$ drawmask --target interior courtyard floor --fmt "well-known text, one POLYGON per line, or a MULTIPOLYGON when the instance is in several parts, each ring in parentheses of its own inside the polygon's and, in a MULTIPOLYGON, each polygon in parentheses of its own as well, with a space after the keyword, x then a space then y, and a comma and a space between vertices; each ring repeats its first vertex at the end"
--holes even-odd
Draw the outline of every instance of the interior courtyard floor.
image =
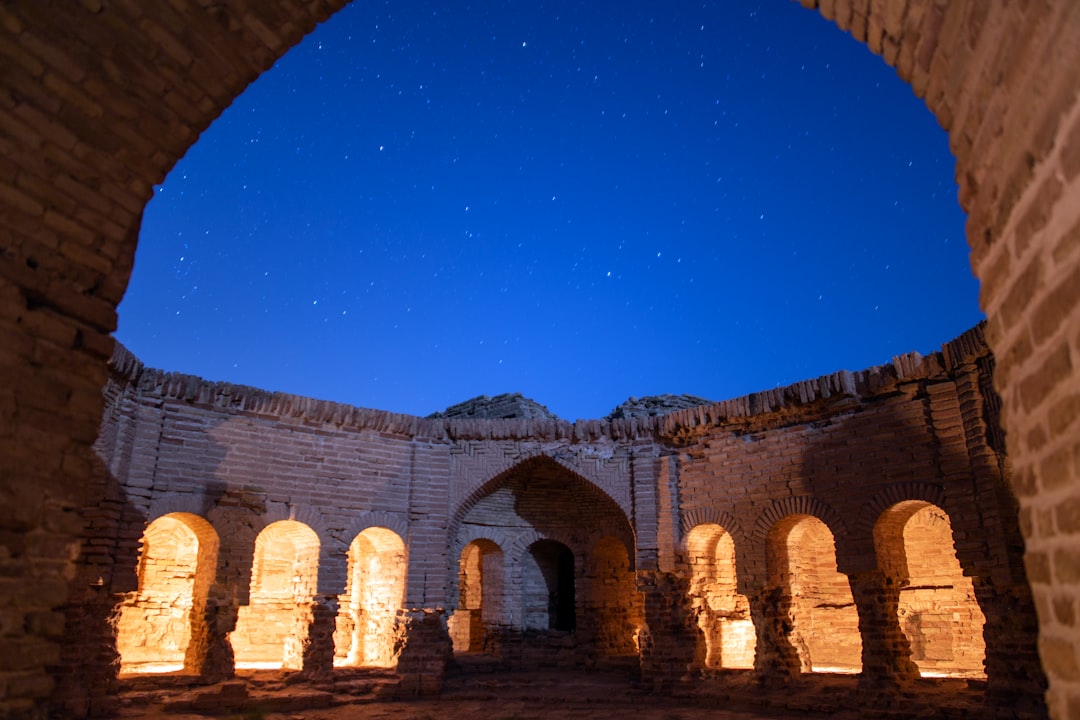
POLYGON ((346 720, 357 718, 376 720, 620 720, 631 717, 637 720, 795 720, 799 718, 833 718, 844 720, 867 718, 987 718, 1028 717, 1021 708, 986 707, 979 683, 956 680, 926 680, 897 693, 897 702, 881 705, 880 694, 862 695, 855 676, 820 676, 778 687, 762 688, 737 676, 706 678, 676 685, 670 692, 656 693, 624 672, 587 671, 577 668, 492 672, 458 667, 447 674, 440 696, 402 699, 394 674, 376 671, 337 672, 333 682, 303 682, 294 674, 267 671, 239 673, 235 680, 194 689, 179 683, 170 688, 163 678, 126 679, 113 718, 169 717, 178 720, 346 720))

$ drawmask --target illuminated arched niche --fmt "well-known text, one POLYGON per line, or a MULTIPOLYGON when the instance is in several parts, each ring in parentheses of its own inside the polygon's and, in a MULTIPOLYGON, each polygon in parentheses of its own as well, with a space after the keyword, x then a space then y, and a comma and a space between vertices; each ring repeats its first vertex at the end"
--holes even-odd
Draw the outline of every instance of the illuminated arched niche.
POLYGON ((256 538, 248 605, 239 608, 236 626, 230 637, 237 669, 267 668, 302 669, 303 650, 311 620, 311 606, 317 583, 319 551, 319 539, 313 530, 301 522, 289 520, 270 523, 256 538))
POLYGON ((686 542, 687 559, 692 573, 689 593, 706 646, 705 667, 753 669, 756 644, 755 628, 751 620, 748 598, 738 593, 734 542, 732 536, 722 526, 712 523, 695 526, 688 535, 686 542))
POLYGON ((983 632, 985 617, 976 599, 972 580, 964 575, 955 551, 952 530, 948 515, 940 508, 925 501, 907 501, 896 504, 882 513, 874 527, 874 541, 880 569, 899 589, 898 620, 911 648, 911 658, 923 676, 985 678, 985 642, 983 632))
POLYGON ((504 556, 502 550, 495 542, 485 539, 479 539, 471 542, 463 548, 459 561, 459 605, 450 618, 449 626, 455 652, 478 652, 484 649, 485 628, 502 623, 504 556))
POLYGON ((638 651, 638 634, 644 622, 644 610, 642 594, 637 590, 635 575, 631 566, 629 552, 623 540, 613 536, 605 536, 596 542, 588 556, 583 581, 583 611, 591 617, 589 624, 596 636, 595 641, 597 652, 601 655, 636 655, 638 651))
POLYGON ((139 589, 123 603, 116 627, 121 673, 157 673, 182 671, 193 675, 199 672, 194 659, 200 655, 194 644, 205 638, 203 612, 209 588, 214 579, 219 542, 217 533, 205 519, 189 513, 172 513, 158 518, 148 525, 142 537, 138 569, 139 589))
POLYGON ((335 654, 334 665, 341 667, 392 667, 397 663, 394 648, 396 618, 404 599, 407 570, 407 560, 404 542, 394 531, 381 527, 370 527, 358 534, 351 543, 348 553, 348 574, 345 594, 341 597, 336 629, 334 636, 335 654))
POLYGON ((862 668, 861 658, 862 646, 858 622, 858 614, 847 577, 838 571, 834 538, 826 524, 814 516, 799 514, 784 517, 771 528, 768 541, 768 556, 771 582, 785 589, 789 597, 790 628, 788 639, 797 651, 803 672, 859 673, 862 668))

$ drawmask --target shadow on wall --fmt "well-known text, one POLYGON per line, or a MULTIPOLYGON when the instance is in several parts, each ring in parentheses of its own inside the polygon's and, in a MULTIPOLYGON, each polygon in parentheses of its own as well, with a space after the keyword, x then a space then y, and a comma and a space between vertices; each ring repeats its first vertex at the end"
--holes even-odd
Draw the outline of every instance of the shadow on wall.
POLYGON ((456 561, 459 607, 451 618, 451 631, 457 651, 487 651, 508 658, 530 653, 521 643, 542 644, 536 633, 572 633, 572 638, 560 640, 558 646, 575 648, 562 661, 588 662, 597 656, 636 655, 635 635, 641 624, 642 609, 633 578, 634 536, 628 520, 615 502, 596 487, 546 456, 523 461, 486 484, 453 531, 452 547, 460 549, 456 561), (531 639, 521 639, 521 632, 532 632, 531 639))
POLYGON ((1012 498, 1003 475, 1004 456, 995 451, 996 395, 984 400, 990 382, 979 382, 984 369, 973 364, 952 369, 953 380, 898 383, 892 392, 801 428, 804 450, 786 483, 793 493, 769 535, 768 557, 770 585, 777 598, 774 621, 765 626, 781 629, 773 640, 784 665, 804 671, 861 672, 863 684, 885 684, 922 677, 986 678, 988 697, 1028 698, 1023 702, 1041 706, 1044 682, 1031 632, 1036 617, 1024 576, 1011 575, 1021 549, 1003 540, 1018 535, 1013 508, 1001 506, 1012 498))

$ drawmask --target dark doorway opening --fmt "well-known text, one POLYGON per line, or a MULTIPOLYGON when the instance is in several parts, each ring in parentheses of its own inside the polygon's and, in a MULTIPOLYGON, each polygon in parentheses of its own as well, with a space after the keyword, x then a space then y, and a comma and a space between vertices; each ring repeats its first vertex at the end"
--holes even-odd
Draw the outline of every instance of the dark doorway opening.
POLYGON ((547 588, 549 629, 564 631, 573 631, 576 627, 575 563, 572 551, 561 543, 550 540, 541 540, 532 546, 531 553, 544 578, 547 588))

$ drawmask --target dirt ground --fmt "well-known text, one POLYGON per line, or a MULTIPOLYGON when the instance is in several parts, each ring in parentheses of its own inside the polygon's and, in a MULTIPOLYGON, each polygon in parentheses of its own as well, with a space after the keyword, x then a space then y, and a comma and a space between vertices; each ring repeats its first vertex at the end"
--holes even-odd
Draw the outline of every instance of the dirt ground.
MULTIPOLYGON (((339 720, 630 720, 753 720, 764 718, 779 720, 824 716, 816 714, 738 711, 724 708, 721 703, 697 698, 675 698, 652 694, 624 675, 563 670, 506 673, 452 675, 447 678, 443 694, 433 699, 380 699, 379 678, 340 683, 330 691, 248 678, 208 688, 147 691, 130 689, 121 696, 116 718, 143 718, 166 717, 175 720, 339 720), (196 705, 197 713, 185 708, 186 703, 196 705)), ((857 715, 831 716, 855 720, 857 715)))
POLYGON ((855 676, 818 676, 807 682, 767 691, 750 682, 728 679, 699 681, 670 693, 656 694, 626 673, 561 669, 509 672, 453 672, 447 675, 441 695, 430 698, 395 699, 397 680, 392 674, 361 672, 351 675, 336 673, 333 683, 313 685, 284 674, 250 673, 211 687, 163 687, 160 682, 127 682, 113 718, 166 718, 178 720, 502 720, 788 720, 815 718, 858 720, 865 718, 946 718, 1035 717, 1018 709, 988 708, 982 703, 982 691, 962 681, 929 682, 901 693, 889 702, 860 693, 855 676), (826 709, 846 706, 841 712, 826 709))

